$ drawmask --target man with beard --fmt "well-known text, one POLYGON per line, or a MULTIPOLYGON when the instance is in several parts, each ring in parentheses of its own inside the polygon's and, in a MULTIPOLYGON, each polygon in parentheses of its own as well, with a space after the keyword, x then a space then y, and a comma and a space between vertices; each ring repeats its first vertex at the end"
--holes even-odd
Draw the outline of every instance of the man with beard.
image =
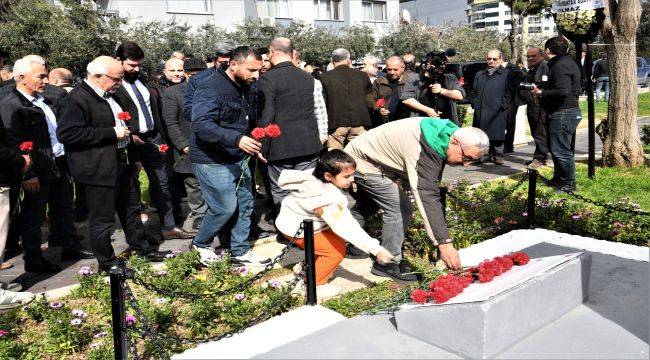
POLYGON ((166 153, 159 150, 160 146, 166 143, 165 129, 162 123, 159 103, 160 99, 155 91, 151 91, 140 79, 140 68, 145 56, 141 48, 135 42, 124 42, 116 49, 116 59, 121 62, 124 69, 124 81, 115 93, 124 110, 130 114, 129 127, 137 156, 149 179, 149 188, 152 200, 158 211, 161 223, 163 240, 174 239, 188 239, 194 237, 190 234, 177 227, 174 216, 169 183, 169 164, 166 160, 166 153))
POLYGON ((107 271, 113 266, 123 266, 122 262, 118 260, 111 245, 111 235, 115 220, 116 210, 125 234, 127 242, 132 250, 151 261, 162 261, 168 253, 156 251, 152 244, 154 240, 147 237, 140 216, 139 196, 135 184, 137 180, 134 157, 135 149, 130 140, 130 130, 119 115, 124 109, 114 96, 115 91, 120 87, 124 71, 120 62, 107 56, 101 56, 87 65, 88 77, 66 97, 61 110, 61 121, 57 130, 57 135, 65 147, 71 174, 74 180, 84 184, 90 217, 89 230, 91 243, 101 270, 107 271))

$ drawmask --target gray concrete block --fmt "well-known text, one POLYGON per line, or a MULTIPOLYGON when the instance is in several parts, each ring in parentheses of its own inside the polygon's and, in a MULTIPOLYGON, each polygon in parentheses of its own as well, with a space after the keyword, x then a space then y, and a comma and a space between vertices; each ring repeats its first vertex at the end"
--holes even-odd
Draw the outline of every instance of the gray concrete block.
POLYGON ((473 358, 484 358, 493 357, 515 343, 582 304, 587 299, 591 264, 591 254, 583 254, 503 293, 484 302, 442 305, 425 305, 410 309, 399 310, 395 314, 398 332, 411 336, 462 356, 473 358), (446 324, 441 328, 439 324, 446 324))

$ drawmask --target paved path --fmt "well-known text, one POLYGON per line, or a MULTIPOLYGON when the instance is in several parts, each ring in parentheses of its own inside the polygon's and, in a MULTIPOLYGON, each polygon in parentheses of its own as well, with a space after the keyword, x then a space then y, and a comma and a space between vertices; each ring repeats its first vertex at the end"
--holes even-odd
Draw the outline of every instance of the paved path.
MULTIPOLYGON (((57 274, 47 275, 38 275, 24 272, 22 256, 18 256, 8 260, 15 265, 12 269, 0 271, 0 281, 13 281, 22 283, 25 289, 35 292, 42 292, 77 283, 75 276, 80 267, 86 265, 96 267, 95 259, 63 263, 59 261, 60 248, 47 248, 47 227, 44 227, 43 240, 44 256, 53 262, 61 265, 65 269, 57 274)), ((447 180, 458 179, 464 179, 473 184, 500 177, 513 175, 525 169, 523 162, 532 158, 535 145, 531 143, 523 146, 516 147, 514 153, 505 155, 505 165, 484 164, 465 167, 446 167, 443 178, 447 180)), ((369 273, 371 262, 368 258, 360 260, 345 260, 337 271, 334 283, 348 291, 365 286, 373 282, 383 280, 369 273)), ((587 129, 580 129, 577 136, 576 147, 576 155, 581 156, 586 156, 587 150, 587 129)), ((164 242, 161 246, 162 250, 187 250, 190 240, 172 240, 164 242)), ((113 245, 118 253, 124 251, 127 247, 122 230, 116 227, 113 237, 113 245)), ((268 256, 275 256, 281 247, 278 243, 269 243, 255 248, 258 253, 268 256)), ((147 231, 153 235, 159 230, 156 213, 149 213, 150 221, 147 225, 147 231)), ((267 230, 272 230, 272 226, 266 221, 266 215, 262 209, 263 200, 257 200, 257 207, 262 216, 259 226, 267 230)), ((283 265, 287 266, 301 260, 302 252, 297 250, 283 265)), ((87 237, 87 222, 76 224, 79 232, 87 237)), ((639 122, 639 126, 650 124, 650 117, 644 117, 639 122)), ((596 135, 597 157, 601 150, 601 142, 596 135)), ((83 243, 88 246, 86 239, 83 243)))

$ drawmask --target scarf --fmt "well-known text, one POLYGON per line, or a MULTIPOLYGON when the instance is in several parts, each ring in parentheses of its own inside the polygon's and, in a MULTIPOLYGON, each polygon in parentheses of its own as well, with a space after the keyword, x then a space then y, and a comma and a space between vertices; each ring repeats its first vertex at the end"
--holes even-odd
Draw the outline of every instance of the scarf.
POLYGON ((460 128, 450 120, 435 118, 423 118, 420 124, 420 127, 426 143, 443 159, 446 159, 446 152, 448 148, 451 137, 455 131, 460 128))

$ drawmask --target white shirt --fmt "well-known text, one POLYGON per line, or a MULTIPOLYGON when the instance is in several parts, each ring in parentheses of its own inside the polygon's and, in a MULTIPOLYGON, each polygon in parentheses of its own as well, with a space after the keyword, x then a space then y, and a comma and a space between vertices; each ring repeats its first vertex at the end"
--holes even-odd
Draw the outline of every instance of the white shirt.
POLYGON ((41 95, 37 93, 35 97, 27 94, 23 91, 16 89, 33 104, 43 110, 45 116, 52 147, 52 152, 55 157, 59 157, 65 155, 64 146, 58 140, 56 136, 57 120, 55 115, 49 106, 45 104, 44 99, 41 95))
MULTIPOLYGON (((96 86, 87 80, 84 80, 96 93, 106 101, 107 101, 113 113, 114 118, 115 122, 115 127, 121 127, 125 128, 127 127, 124 121, 120 120, 118 117, 119 112, 120 114, 123 110, 113 97, 105 97, 106 92, 102 89, 96 86)), ((125 147, 129 144, 129 137, 118 141, 118 149, 121 149, 125 147)))
MULTIPOLYGON (((123 85, 127 91, 132 100, 138 109, 139 128, 139 132, 143 133, 154 129, 152 128, 147 128, 146 120, 143 111, 137 98, 131 86, 131 84, 124 80, 123 85)), ((144 100, 149 112, 152 117, 152 123, 153 121, 153 116, 151 108, 150 98, 150 94, 148 89, 140 80, 136 80, 135 83, 144 100)))

